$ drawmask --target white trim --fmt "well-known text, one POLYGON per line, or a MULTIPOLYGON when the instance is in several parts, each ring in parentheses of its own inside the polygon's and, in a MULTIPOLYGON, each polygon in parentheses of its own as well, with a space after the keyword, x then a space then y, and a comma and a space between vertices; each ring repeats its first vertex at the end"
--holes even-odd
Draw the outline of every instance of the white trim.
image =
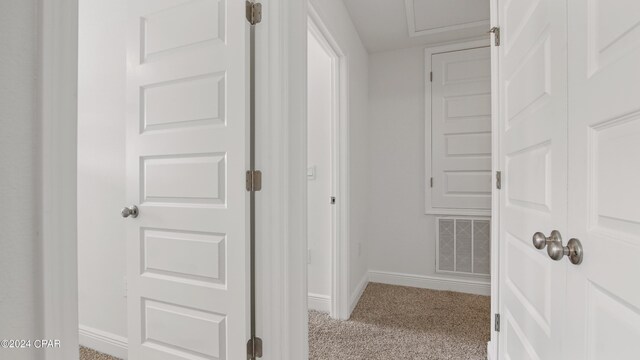
POLYGON ((350 298, 349 313, 346 319, 350 318, 351 314, 354 310, 361 298, 366 288, 369 283, 369 273, 366 271, 363 277, 354 290, 350 298))
POLYGON ((58 360, 78 359, 77 235, 76 231, 77 219, 77 110, 78 36, 78 0, 53 0, 40 2, 41 64, 40 114, 42 127, 42 251, 43 291, 44 307, 43 312, 44 328, 43 339, 59 339, 64 346, 44 350, 46 360, 58 360))
POLYGON ((86 326, 80 324, 79 329, 79 337, 81 345, 106 354, 122 359, 128 359, 128 342, 127 338, 111 333, 86 326))
MULTIPOLYGON (((491 321, 493 325, 493 314, 499 313, 500 300, 499 284, 500 268, 499 270, 500 244, 500 223, 501 219, 500 210, 501 191, 492 186, 491 253, 491 321)), ((491 47, 491 88, 492 100, 491 104, 492 120, 492 168, 494 172, 500 170, 500 113, 499 98, 500 100, 499 85, 499 49, 491 37, 490 41, 491 47)), ((493 326, 491 326, 491 330, 490 340, 488 344, 488 353, 490 359, 497 360, 499 356, 498 337, 499 333, 493 330, 493 326)), ((498 26, 498 0, 490 0, 490 8, 491 26, 498 26)))
POLYGON ((435 34, 452 31, 476 27, 489 26, 489 19, 485 20, 453 25, 430 29, 420 30, 416 30, 415 25, 415 15, 414 0, 405 0, 405 4, 408 28, 408 33, 410 37, 416 37, 435 34))
POLYGON ((488 296, 490 293, 490 282, 478 280, 457 279, 434 276, 418 275, 369 270, 369 281, 373 283, 380 283, 394 285, 407 286, 426 289, 451 291, 488 296))
POLYGON ((308 298, 308 310, 314 310, 330 314, 332 305, 332 300, 330 296, 318 294, 309 293, 308 298))
POLYGON ((307 115, 306 104, 307 2, 297 0, 263 1, 263 20, 256 28, 256 40, 257 148, 257 166, 263 171, 265 178, 262 190, 257 197, 257 251, 258 257, 257 300, 257 334, 265 343, 263 359, 300 360, 308 358, 307 255, 307 182, 306 173, 307 159, 306 138, 307 134, 306 119, 307 115))
POLYGON ((487 217, 491 216, 491 210, 473 209, 453 209, 433 208, 429 208, 425 210, 425 214, 430 215, 458 216, 485 216, 487 217))
POLYGON ((315 9, 309 3, 308 12, 308 30, 317 40, 331 58, 332 66, 331 93, 332 110, 331 127, 331 185, 332 193, 336 198, 336 204, 332 208, 331 270, 331 316, 340 319, 348 319, 349 294, 348 281, 350 265, 349 260, 349 185, 349 131, 348 108, 349 100, 347 88, 348 77, 346 57, 315 9))
POLYGON ((424 95, 425 95, 425 176, 424 180, 425 192, 425 214, 452 215, 487 215, 490 210, 446 209, 432 207, 431 195, 430 178, 433 176, 432 171, 432 136, 431 125, 432 121, 431 86, 430 73, 432 70, 432 55, 436 54, 470 49, 482 47, 487 47, 491 44, 489 39, 478 40, 425 48, 424 95))
POLYGON ((487 343, 487 360, 497 360, 496 353, 495 354, 496 349, 492 346, 492 342, 490 341, 488 342, 487 343))

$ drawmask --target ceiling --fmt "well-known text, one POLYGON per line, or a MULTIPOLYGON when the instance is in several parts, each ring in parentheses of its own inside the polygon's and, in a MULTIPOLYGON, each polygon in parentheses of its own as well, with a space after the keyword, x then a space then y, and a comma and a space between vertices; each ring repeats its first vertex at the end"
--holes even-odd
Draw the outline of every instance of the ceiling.
POLYGON ((423 45, 430 45, 469 39, 477 39, 485 36, 489 26, 489 0, 343 0, 365 46, 369 52, 377 52, 423 45))

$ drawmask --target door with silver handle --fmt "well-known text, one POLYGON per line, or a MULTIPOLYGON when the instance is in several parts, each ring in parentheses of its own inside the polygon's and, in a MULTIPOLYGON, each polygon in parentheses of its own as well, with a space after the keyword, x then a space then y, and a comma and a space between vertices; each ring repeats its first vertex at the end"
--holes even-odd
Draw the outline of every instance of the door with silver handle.
POLYGON ((569 257, 572 264, 579 265, 583 259, 583 249, 580 241, 574 238, 570 239, 566 246, 563 247, 561 233, 557 230, 553 230, 548 238, 542 232, 536 232, 533 236, 532 241, 534 246, 538 249, 543 249, 547 246, 547 253, 551 259, 558 261, 562 259, 565 256, 569 257))
POLYGON ((136 205, 133 205, 129 207, 124 207, 121 212, 122 217, 126 218, 129 217, 135 218, 138 216, 139 212, 139 211, 136 205))

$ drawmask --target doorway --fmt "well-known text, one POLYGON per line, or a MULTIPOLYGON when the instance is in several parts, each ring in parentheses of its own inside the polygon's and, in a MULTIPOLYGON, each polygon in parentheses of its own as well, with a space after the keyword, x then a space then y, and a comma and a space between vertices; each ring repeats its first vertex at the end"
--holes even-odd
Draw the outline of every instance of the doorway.
MULTIPOLYGON (((493 191, 491 84, 490 38, 485 33, 481 39, 445 44, 379 49, 366 48, 367 26, 358 25, 358 13, 348 6, 344 9, 337 5, 323 5, 312 1, 309 11, 345 51, 349 72, 345 80, 351 96, 349 121, 351 160, 349 169, 358 180, 349 183, 348 189, 358 194, 353 196, 349 238, 349 312, 339 319, 313 311, 309 313, 309 359, 326 356, 347 360, 356 354, 385 357, 392 346, 377 338, 392 318, 398 332, 388 334, 390 338, 407 335, 402 331, 413 323, 425 337, 423 343, 434 343, 428 332, 465 333, 474 348, 474 356, 482 357, 486 352, 492 326, 491 311, 491 223, 493 191), (461 113, 446 121, 462 123, 453 153, 440 152, 448 160, 481 164, 477 167, 451 169, 458 177, 447 183, 442 182, 449 173, 448 163, 438 163, 442 172, 432 176, 432 126, 431 112, 430 75, 432 54, 442 67, 456 68, 448 74, 457 77, 459 92, 455 94, 461 113), (474 309, 464 317, 472 319, 474 331, 460 331, 412 321, 422 317, 438 318, 444 314, 463 314, 460 304, 468 305, 464 310, 474 309), (433 193, 428 180, 433 176, 443 197, 460 197, 456 192, 468 195, 453 205, 438 203, 428 212, 424 195, 433 193), (458 236, 438 242, 438 223, 453 223, 458 236), (452 269, 438 255, 439 243, 452 246, 452 269), (469 59, 448 59, 458 51, 482 48, 469 59), (429 303, 452 307, 439 314, 429 312, 429 303), (350 338, 346 327, 359 330, 350 338), (333 334, 345 335, 338 340, 333 334), (461 209, 470 204, 472 209, 461 209)), ((315 241, 310 217, 308 243, 313 263, 315 241)), ((438 346, 416 349, 407 341, 406 346, 420 353, 438 351, 438 346)), ((309 112, 322 100, 310 94, 308 101, 309 112)), ((445 147, 444 135, 451 135, 448 130, 440 133, 440 151, 445 147)), ((313 43, 310 38, 307 50, 309 54, 313 43)), ((307 136, 311 144, 311 123, 307 136)), ((306 179, 310 189, 313 180, 306 179)), ((313 176, 312 167, 306 174, 313 176)), ((315 310, 311 300, 309 310, 315 310)), ((309 65, 309 76, 314 69, 309 65)))
POLYGON ((331 55, 324 49, 316 35, 310 30, 308 36, 308 55, 307 110, 308 114, 307 121, 307 155, 308 161, 307 174, 308 186, 307 209, 308 273, 309 309, 323 312, 331 313, 332 291, 332 258, 331 250, 335 241, 335 223, 333 207, 336 198, 333 194, 334 183, 333 178, 335 171, 332 159, 332 81, 333 76, 331 55))
POLYGON ((346 107, 347 102, 344 77, 346 73, 344 56, 316 14, 311 13, 308 19, 307 48, 307 228, 307 256, 308 270, 307 281, 309 309, 326 313, 335 318, 348 318, 348 238, 349 216, 347 184, 348 168, 347 162, 348 140, 347 116, 346 107))

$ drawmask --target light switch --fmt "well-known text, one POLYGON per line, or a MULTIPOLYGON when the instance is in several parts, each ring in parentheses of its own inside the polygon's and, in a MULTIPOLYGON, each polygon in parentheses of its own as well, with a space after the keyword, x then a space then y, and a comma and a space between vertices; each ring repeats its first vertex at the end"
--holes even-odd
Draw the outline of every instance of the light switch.
POLYGON ((315 174, 316 172, 316 167, 314 166, 312 166, 307 168, 307 176, 308 180, 315 180, 316 176, 315 174))

